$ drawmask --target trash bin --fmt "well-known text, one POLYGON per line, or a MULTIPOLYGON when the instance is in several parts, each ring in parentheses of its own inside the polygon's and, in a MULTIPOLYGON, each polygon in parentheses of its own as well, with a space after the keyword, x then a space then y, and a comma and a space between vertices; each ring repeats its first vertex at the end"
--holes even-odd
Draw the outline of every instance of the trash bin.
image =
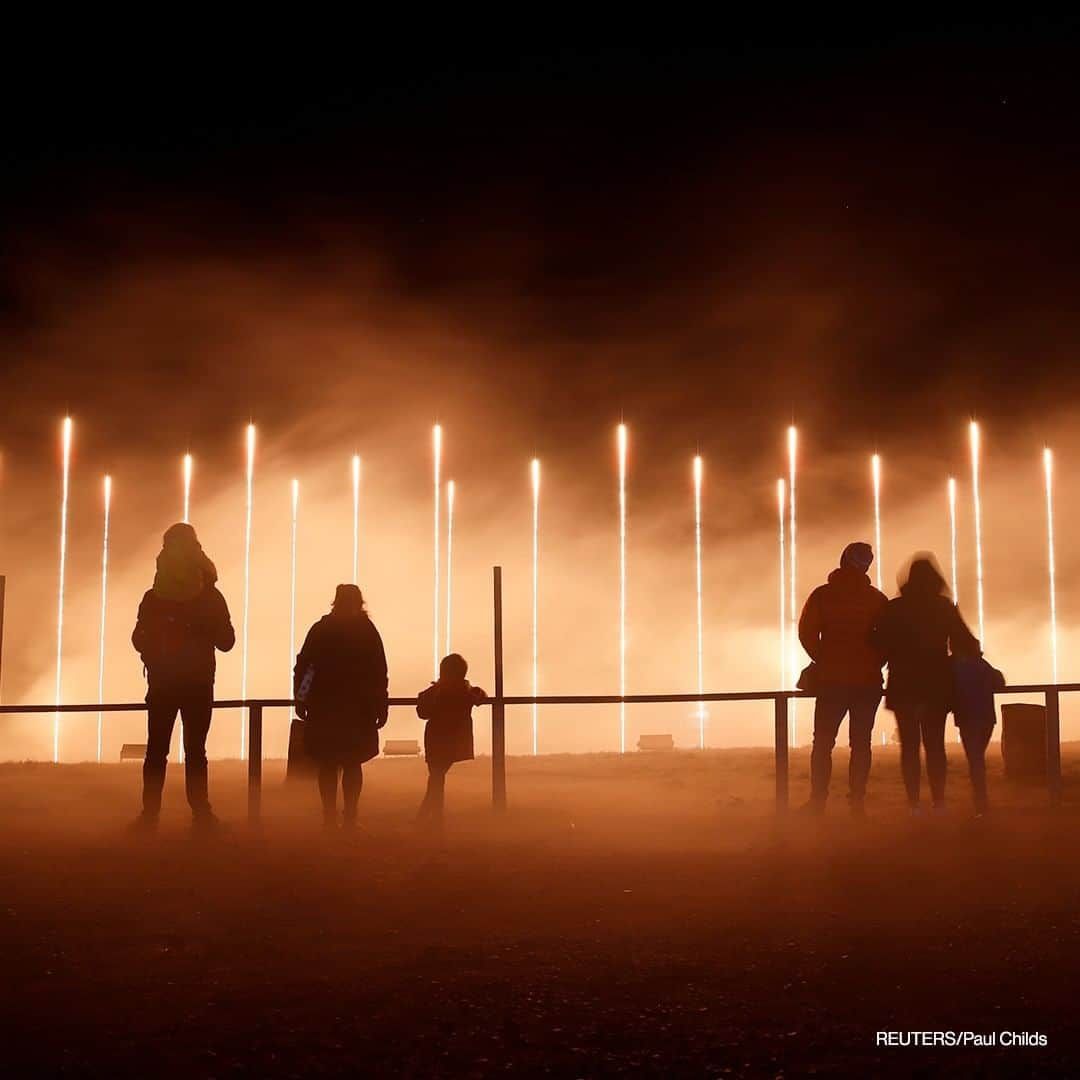
POLYGON ((1008 780, 1029 780, 1046 781, 1046 709, 1044 705, 1025 703, 1008 703, 1001 706, 1002 722, 1002 735, 1001 744, 1005 775, 1008 780))

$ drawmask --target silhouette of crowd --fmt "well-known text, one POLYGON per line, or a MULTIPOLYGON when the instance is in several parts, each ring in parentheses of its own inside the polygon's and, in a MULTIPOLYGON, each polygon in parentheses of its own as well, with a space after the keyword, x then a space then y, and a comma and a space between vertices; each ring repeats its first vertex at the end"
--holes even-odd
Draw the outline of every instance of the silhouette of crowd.
MULTIPOLYGON (((913 556, 896 598, 889 599, 869 581, 873 550, 857 541, 844 548, 837 568, 807 597, 799 622, 799 639, 811 660, 798 685, 815 696, 808 815, 824 812, 831 782, 832 754, 843 720, 848 719, 850 749, 848 799, 852 814, 863 816, 872 760, 873 733, 881 700, 894 714, 901 747, 901 771, 911 813, 921 814, 923 757, 933 812, 944 811, 946 783, 945 727, 952 712, 969 762, 976 815, 987 812, 985 753, 996 722, 994 692, 1004 687, 1004 676, 983 659, 980 646, 949 596, 945 581, 929 552, 913 556)), ((217 572, 189 523, 177 523, 165 532, 153 584, 141 600, 132 642, 142 659, 147 680, 148 734, 143 773, 143 806, 134 828, 153 832, 159 819, 168 755, 177 715, 181 717, 186 793, 196 831, 212 831, 219 825, 209 801, 206 744, 211 720, 217 651, 229 651, 236 641, 226 601, 216 586, 217 572)), ((388 667, 383 643, 356 585, 338 585, 330 611, 311 627, 296 660, 293 688, 303 747, 317 777, 325 829, 355 829, 365 763, 380 753, 379 733, 388 719, 388 667)), ((465 658, 452 653, 442 660, 438 679, 418 695, 417 714, 425 721, 424 748, 429 780, 417 819, 436 825, 442 820, 447 773, 454 763, 474 758, 472 711, 487 695, 468 682, 465 658)))

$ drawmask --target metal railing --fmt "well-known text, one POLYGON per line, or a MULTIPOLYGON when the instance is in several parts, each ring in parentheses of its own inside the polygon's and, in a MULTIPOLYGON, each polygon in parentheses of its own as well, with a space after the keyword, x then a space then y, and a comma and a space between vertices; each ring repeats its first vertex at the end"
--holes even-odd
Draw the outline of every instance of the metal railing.
MULTIPOLYGON (((495 810, 506 809, 506 739, 505 712, 506 706, 648 704, 773 701, 774 713, 775 804, 778 811, 786 810, 789 803, 789 701, 813 697, 800 691, 776 690, 737 692, 613 695, 550 695, 525 696, 505 695, 503 676, 501 567, 494 567, 494 694, 483 703, 492 708, 492 800, 495 810)), ((296 703, 290 698, 263 698, 255 699, 225 699, 214 702, 214 709, 245 709, 248 716, 248 817, 254 823, 260 818, 262 787, 263 710, 269 708, 292 708, 296 703)), ((1046 775, 1050 806, 1057 807, 1061 800, 1060 694, 1080 691, 1080 683, 1057 684, 1024 684, 1006 687, 1000 695, 1043 694, 1046 708, 1046 775)), ((129 712, 148 710, 145 702, 47 705, 0 705, 0 714, 33 714, 129 712)), ((416 697, 392 697, 388 704, 393 707, 416 706, 416 697)))

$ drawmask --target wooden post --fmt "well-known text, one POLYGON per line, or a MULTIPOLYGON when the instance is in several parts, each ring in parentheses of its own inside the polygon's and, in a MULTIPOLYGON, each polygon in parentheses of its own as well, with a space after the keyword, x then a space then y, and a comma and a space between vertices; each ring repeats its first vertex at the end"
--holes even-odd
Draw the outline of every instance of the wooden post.
POLYGON ((505 715, 503 669, 502 567, 494 566, 493 571, 494 605, 494 698, 492 702, 492 781, 493 809, 503 812, 506 808, 506 772, 505 715))
POLYGON ((776 812, 781 813, 787 810, 789 801, 788 746, 788 723, 789 701, 785 695, 777 695, 774 701, 775 781, 776 812))
POLYGON ((261 705, 248 705, 248 745, 249 749, 248 760, 248 814, 249 824, 257 824, 260 818, 261 812, 263 710, 261 705))
POLYGON ((1059 692, 1055 689, 1045 691, 1046 711, 1046 769, 1050 806, 1055 807, 1060 806, 1062 785, 1061 763, 1059 692))

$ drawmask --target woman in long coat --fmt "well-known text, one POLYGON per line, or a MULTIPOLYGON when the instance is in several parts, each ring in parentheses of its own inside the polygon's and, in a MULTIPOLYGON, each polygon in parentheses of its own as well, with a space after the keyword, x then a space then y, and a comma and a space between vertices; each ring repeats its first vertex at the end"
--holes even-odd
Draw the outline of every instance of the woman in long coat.
POLYGON ((388 714, 388 677, 386 657, 381 638, 366 610, 361 592, 356 585, 338 585, 331 611, 309 630, 294 669, 294 688, 298 715, 305 720, 304 747, 316 764, 325 825, 330 829, 337 821, 337 786, 340 773, 344 806, 343 821, 346 828, 355 826, 358 803, 363 781, 362 764, 379 754, 379 730, 385 725, 388 714))

